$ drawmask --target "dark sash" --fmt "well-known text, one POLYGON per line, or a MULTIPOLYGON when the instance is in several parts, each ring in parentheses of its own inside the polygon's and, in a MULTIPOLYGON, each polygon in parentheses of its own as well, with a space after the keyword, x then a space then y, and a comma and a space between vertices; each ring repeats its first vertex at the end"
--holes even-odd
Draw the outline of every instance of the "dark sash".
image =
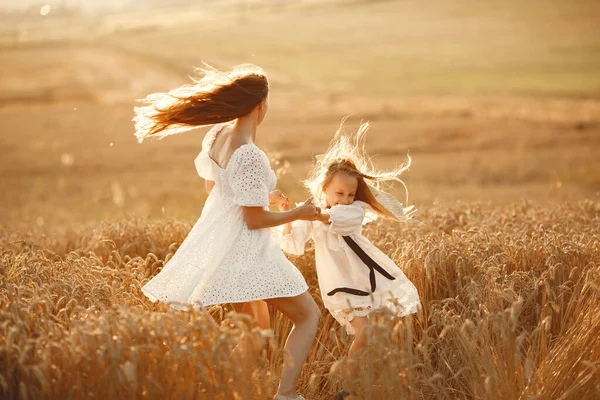
POLYGON ((368 296, 375 291, 376 287, 375 271, 379 272, 381 275, 390 280, 395 280, 395 278, 373 260, 350 236, 341 236, 344 240, 353 251, 370 270, 369 276, 370 280, 371 292, 350 288, 342 287, 334 289, 326 295, 331 296, 339 292, 342 292, 359 296, 368 296))

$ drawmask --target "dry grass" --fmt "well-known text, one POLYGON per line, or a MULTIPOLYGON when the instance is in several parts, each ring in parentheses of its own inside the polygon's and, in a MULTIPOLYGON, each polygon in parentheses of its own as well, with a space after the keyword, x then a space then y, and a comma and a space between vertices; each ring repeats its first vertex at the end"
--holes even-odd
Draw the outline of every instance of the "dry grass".
MULTIPOLYGON (((573 205, 560 205, 544 208, 524 202, 499 208, 475 203, 448 208, 423 209, 419 221, 400 225, 381 222, 367 226, 366 235, 394 259, 417 286, 424 306, 422 314, 411 320, 379 315, 369 328, 370 343, 359 372, 363 399, 429 398, 448 399, 591 399, 600 397, 600 347, 597 343, 600 332, 600 204, 588 201, 573 205)), ((272 314, 273 335, 252 328, 252 323, 227 312, 229 307, 214 307, 207 311, 180 312, 146 301, 139 288, 160 269, 181 242, 192 225, 183 222, 130 220, 122 223, 80 228, 76 231, 18 234, 5 231, 1 238, 0 303, 0 392, 3 398, 208 398, 265 399, 273 393, 277 381, 282 343, 291 325, 277 313, 272 314), (241 340, 245 343, 243 355, 230 353, 241 340)), ((300 378, 300 391, 309 399, 327 399, 342 386, 344 357, 350 341, 329 315, 323 314, 316 343, 300 378)), ((313 252, 292 260, 302 270, 314 296, 318 297, 313 252)))

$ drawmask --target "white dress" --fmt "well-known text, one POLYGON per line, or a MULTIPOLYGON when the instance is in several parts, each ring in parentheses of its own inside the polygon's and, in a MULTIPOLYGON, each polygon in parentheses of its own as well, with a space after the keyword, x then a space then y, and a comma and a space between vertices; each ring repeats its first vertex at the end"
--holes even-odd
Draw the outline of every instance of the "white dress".
POLYGON ((280 243, 284 251, 291 254, 300 255, 304 253, 305 243, 312 237, 314 242, 317 274, 321 295, 325 306, 339 323, 345 327, 348 334, 355 334, 350 322, 356 316, 365 316, 376 309, 387 307, 399 316, 403 316, 417 312, 421 305, 416 288, 393 261, 370 242, 361 232, 363 223, 369 220, 366 210, 374 213, 368 204, 357 200, 352 205, 337 205, 329 209, 331 225, 327 225, 317 221, 293 221, 292 226, 292 233, 281 236, 280 243), (376 268, 370 268, 365 262, 369 257, 371 265, 378 264, 376 268))
POLYGON ((244 302, 262 299, 296 296, 306 291, 308 287, 301 273, 284 255, 279 245, 276 230, 271 228, 250 230, 244 220, 242 206, 258 206, 268 209, 268 194, 276 186, 276 177, 270 166, 268 157, 255 144, 245 144, 234 151, 225 169, 219 166, 208 156, 216 135, 223 129, 222 123, 212 128, 206 135, 202 144, 202 150, 195 160, 196 168, 200 176, 208 180, 214 180, 215 185, 207 199, 200 217, 177 251, 160 272, 141 289, 150 300, 170 303, 175 308, 182 309, 187 304, 198 307, 216 304, 244 302))

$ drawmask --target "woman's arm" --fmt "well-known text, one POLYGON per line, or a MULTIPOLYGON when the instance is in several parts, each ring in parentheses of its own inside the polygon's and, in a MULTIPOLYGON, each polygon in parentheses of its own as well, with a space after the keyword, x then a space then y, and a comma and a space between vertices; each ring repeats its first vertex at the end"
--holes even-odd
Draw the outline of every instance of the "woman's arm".
POLYGON ((215 181, 211 180, 205 180, 205 187, 208 194, 210 195, 211 192, 215 184, 215 181))
POLYGON ((290 223, 295 220, 304 220, 311 221, 316 220, 319 216, 319 209, 308 202, 292 210, 281 212, 272 212, 260 207, 242 207, 245 221, 250 229, 257 229, 268 228, 285 224, 290 223))

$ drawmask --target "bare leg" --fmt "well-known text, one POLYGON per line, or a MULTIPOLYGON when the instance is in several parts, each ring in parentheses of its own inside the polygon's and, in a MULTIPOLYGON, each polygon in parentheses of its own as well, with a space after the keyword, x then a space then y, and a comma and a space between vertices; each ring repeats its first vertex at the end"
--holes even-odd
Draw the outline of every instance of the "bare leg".
MULTIPOLYGON (((363 331, 368 321, 368 317, 364 316, 362 317, 354 317, 350 322, 355 331, 355 337, 349 349, 347 360, 348 382, 356 382, 358 369, 357 366, 358 366, 356 358, 359 351, 367 344, 367 335, 363 331)), ((346 400, 352 400, 356 398, 356 396, 351 395, 344 398, 346 400)), ((353 393, 353 388, 349 387, 346 389, 353 393)))
MULTIPOLYGON (((261 300, 256 301, 239 303, 231 303, 236 313, 245 314, 249 315, 257 324, 260 329, 270 329, 270 321, 268 308, 266 302, 261 300)), ((246 343, 249 338, 244 334, 240 339, 239 343, 230 354, 230 357, 237 358, 238 362, 253 362, 247 359, 248 348, 246 343)))
POLYGON ((296 397, 296 384, 303 365, 307 357, 315 337, 320 315, 320 310, 309 293, 305 292, 297 297, 278 298, 265 300, 272 305, 286 316, 291 319, 294 325, 286 341, 284 349, 284 360, 280 383, 277 395, 296 397))
POLYGON ((257 323, 258 327, 262 329, 270 329, 270 321, 268 308, 266 302, 262 300, 257 301, 238 303, 232 303, 234 310, 238 313, 242 313, 250 315, 257 323))

